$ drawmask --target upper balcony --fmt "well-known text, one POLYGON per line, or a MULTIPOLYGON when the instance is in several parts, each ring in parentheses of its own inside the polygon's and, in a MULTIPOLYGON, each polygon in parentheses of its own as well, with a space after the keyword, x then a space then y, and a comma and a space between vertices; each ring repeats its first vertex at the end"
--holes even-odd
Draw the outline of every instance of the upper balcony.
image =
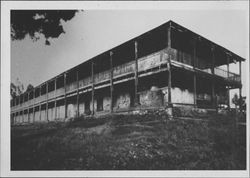
MULTIPOLYGON (((229 70, 228 71, 224 69, 223 70, 223 65, 219 66, 214 66, 214 68, 212 66, 212 59, 205 59, 200 57, 196 57, 196 64, 194 68, 194 59, 193 55, 175 49, 171 49, 173 65, 180 66, 178 67, 183 67, 189 70, 194 70, 217 76, 222 78, 229 82, 235 82, 240 84, 241 83, 241 79, 240 74, 237 74, 229 70), (214 73, 213 74, 213 69, 214 69, 214 73)), ((225 69, 225 64, 224 67, 225 69)))
POLYGON ((139 77, 154 72, 165 70, 167 70, 167 59, 166 48, 171 49, 172 58, 171 59, 173 65, 196 72, 201 72, 223 79, 227 82, 232 82, 241 84, 240 74, 233 73, 232 71, 221 68, 221 66, 231 64, 231 63, 244 61, 244 59, 239 56, 187 29, 171 21, 130 40, 91 59, 71 69, 48 81, 42 85, 35 88, 37 90, 35 98, 26 100, 22 104, 18 104, 11 108, 16 110, 43 102, 49 99, 58 98, 77 91, 78 87, 81 90, 85 88, 89 89, 89 87, 93 84, 99 87, 109 85, 109 81, 111 76, 111 65, 113 68, 113 79, 121 82, 123 77, 133 78, 136 67, 135 58, 138 58, 138 71, 139 77))

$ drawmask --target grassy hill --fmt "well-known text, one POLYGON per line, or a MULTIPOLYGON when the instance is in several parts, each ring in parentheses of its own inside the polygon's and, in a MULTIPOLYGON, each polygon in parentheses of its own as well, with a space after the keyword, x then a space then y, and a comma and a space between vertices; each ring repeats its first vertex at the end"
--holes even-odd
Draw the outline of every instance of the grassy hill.
POLYGON ((217 116, 200 119, 180 119, 176 118, 169 120, 165 114, 159 113, 149 113, 141 115, 119 115, 107 116, 99 119, 93 118, 79 118, 67 123, 54 123, 19 126, 13 127, 11 133, 11 169, 14 170, 225 170, 246 169, 246 134, 245 127, 240 128, 236 134, 232 116, 217 116), (238 141, 234 141, 237 135, 238 141))

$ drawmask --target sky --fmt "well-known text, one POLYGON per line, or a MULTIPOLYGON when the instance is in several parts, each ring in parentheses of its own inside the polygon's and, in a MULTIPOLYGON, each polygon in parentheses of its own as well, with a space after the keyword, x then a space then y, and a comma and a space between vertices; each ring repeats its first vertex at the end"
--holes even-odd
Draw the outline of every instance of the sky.
MULTIPOLYGON (((63 23, 65 34, 61 34, 58 38, 50 40, 51 45, 45 45, 45 41, 43 37, 34 43, 28 36, 23 40, 11 41, 11 81, 15 83, 17 78, 23 83, 25 87, 29 84, 36 86, 49 79, 107 50, 143 33, 168 21, 172 20, 189 29, 222 46, 244 58, 248 57, 248 17, 245 10, 201 10, 87 10, 77 13, 75 17, 71 20, 63 23)), ((243 62, 242 68, 243 78, 243 84, 246 83, 246 66, 243 62)), ((230 65, 231 70, 238 73, 238 66, 230 65)), ((243 85, 243 94, 245 94, 246 90, 245 86, 243 85)))

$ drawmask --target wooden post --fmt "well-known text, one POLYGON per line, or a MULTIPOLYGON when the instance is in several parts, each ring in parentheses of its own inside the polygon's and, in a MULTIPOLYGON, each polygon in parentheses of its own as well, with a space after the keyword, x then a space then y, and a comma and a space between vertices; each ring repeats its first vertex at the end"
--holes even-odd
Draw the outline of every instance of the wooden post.
POLYGON ((49 121, 48 116, 48 82, 46 82, 46 120, 49 121))
POLYGON ((91 69, 92 83, 92 91, 91 95, 92 105, 92 115, 94 115, 94 63, 92 60, 91 69))
POLYGON ((168 48, 171 48, 171 22, 169 23, 168 32, 168 40, 167 44, 168 48))
POLYGON ((64 73, 64 97, 65 111, 65 118, 67 118, 67 104, 66 91, 66 81, 67 73, 64 73))
MULTIPOLYGON (((193 88, 194 86, 194 107, 197 107, 197 86, 196 81, 197 83, 196 79, 197 81, 196 75, 196 71, 194 70, 193 83, 194 84, 193 88)), ((196 39, 194 39, 193 44, 193 69, 197 68, 195 67, 197 67, 196 54, 196 39)))
MULTIPOLYGON (((230 90, 228 85, 227 88, 227 93, 228 101, 227 106, 228 104, 228 109, 230 109, 230 90)), ((229 61, 230 63, 229 59, 230 61, 229 56, 227 53, 227 78, 229 81, 229 61)))
MULTIPOLYGON (((168 106, 170 107, 172 106, 171 93, 171 89, 172 85, 171 80, 171 55, 169 55, 168 62, 168 106)), ((171 21, 168 29, 168 42, 167 42, 169 50, 171 47, 171 21)))
POLYGON ((76 73, 77 87, 77 96, 76 100, 77 108, 77 117, 79 117, 79 68, 75 69, 77 70, 76 73))
POLYGON ((215 47, 213 46, 211 47, 212 59, 212 66, 211 71, 214 76, 215 72, 214 74, 215 63, 215 53, 214 55, 215 47))
POLYGON ((56 96, 57 86, 56 82, 57 84, 57 76, 55 79, 55 85, 54 83, 55 87, 54 97, 55 99, 55 106, 54 104, 55 108, 55 120, 57 117, 57 97, 56 96))
POLYGON ((195 72, 193 77, 194 87, 194 107, 197 107, 197 93, 196 88, 197 90, 196 85, 197 87, 196 81, 197 83, 196 79, 197 81, 196 76, 195 72))
POLYGON ((241 61, 239 61, 239 72, 240 82, 239 95, 240 101, 239 105, 240 113, 242 110, 242 82, 241 79, 242 73, 241 69, 242 71, 241 66, 241 61))
MULTIPOLYGON (((39 119, 41 122, 41 103, 39 103, 39 119)), ((40 92, 40 95, 39 95, 41 98, 41 85, 39 88, 40 92)))
POLYGON ((110 51, 110 111, 112 114, 113 110, 113 89, 114 91, 113 84, 113 53, 114 52, 110 51))
POLYGON ((24 121, 24 108, 22 111, 22 124, 24 121))
POLYGON ((28 107, 27 112, 28 124, 30 120, 29 113, 29 102, 28 104, 30 96, 29 95, 30 92, 27 92, 28 97, 27 102, 28 107))
POLYGON ((212 59, 212 66, 211 71, 213 76, 212 77, 212 99, 211 97, 212 101, 212 107, 215 108, 216 106, 215 99, 216 101, 215 96, 215 85, 214 76, 215 72, 214 74, 215 62, 214 47, 214 46, 211 47, 212 59))
POLYGON ((33 94, 33 124, 35 121, 35 89, 34 87, 33 94))
POLYGON ((138 42, 136 41, 134 42, 135 52, 135 74, 134 72, 135 80, 135 92, 134 95, 135 93, 135 98, 134 102, 136 107, 139 103, 138 98, 138 42))

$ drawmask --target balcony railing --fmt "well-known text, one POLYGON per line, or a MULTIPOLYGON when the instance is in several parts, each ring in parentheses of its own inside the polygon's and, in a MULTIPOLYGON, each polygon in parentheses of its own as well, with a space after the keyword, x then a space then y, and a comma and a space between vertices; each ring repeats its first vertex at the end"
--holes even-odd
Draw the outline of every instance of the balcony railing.
POLYGON ((120 75, 124 75, 129 73, 133 73, 135 70, 135 63, 136 62, 132 61, 127 63, 114 67, 113 72, 113 76, 116 77, 120 75))
POLYGON ((216 67, 214 70, 215 75, 217 75, 221 77, 225 78, 230 81, 240 82, 241 81, 240 76, 240 75, 230 72, 227 72, 226 70, 216 67))
MULTIPOLYGON (((158 67, 162 64, 167 62, 166 58, 164 57, 165 51, 161 49, 161 51, 151 54, 142 58, 138 59, 138 71, 141 72, 150 69, 158 67)), ((11 108, 17 110, 21 108, 31 106, 29 105, 37 104, 46 100, 47 98, 50 99, 61 96, 65 94, 65 88, 64 87, 60 88, 55 91, 48 92, 48 96, 45 94, 36 98, 34 100, 22 103, 23 104, 11 108)), ((113 67, 113 77, 115 78, 133 73, 134 73, 135 69, 135 62, 134 60, 127 63, 117 66, 113 67)), ((186 64, 192 68, 192 55, 174 49, 170 52, 174 55, 172 59, 180 63, 186 64)), ((214 70, 214 74, 229 80, 229 81, 233 81, 240 82, 240 76, 231 72, 228 73, 227 71, 217 67, 214 70)), ((107 70, 100 73, 94 74, 94 83, 98 83, 102 81, 109 80, 110 78, 110 70, 107 70)), ((198 69, 204 72, 212 74, 211 68, 205 68, 209 65, 205 61, 198 58, 198 69)), ((92 76, 87 77, 79 80, 79 88, 83 88, 92 84, 92 76)), ((77 89, 77 82, 75 81, 71 83, 66 85, 66 92, 70 92, 77 89)), ((202 95, 201 99, 204 98, 202 95)))
MULTIPOLYGON (((172 49, 172 54, 173 52, 174 56, 172 59, 180 63, 182 63, 186 65, 192 66, 192 55, 186 53, 181 51, 175 50, 177 49, 172 49)), ((218 76, 222 77, 230 81, 239 82, 241 81, 240 76, 240 75, 230 72, 228 73, 227 71, 217 67, 215 67, 214 70, 214 74, 218 76)), ((211 65, 203 59, 195 57, 197 61, 196 68, 202 71, 207 73, 212 74, 212 72, 211 65)))

